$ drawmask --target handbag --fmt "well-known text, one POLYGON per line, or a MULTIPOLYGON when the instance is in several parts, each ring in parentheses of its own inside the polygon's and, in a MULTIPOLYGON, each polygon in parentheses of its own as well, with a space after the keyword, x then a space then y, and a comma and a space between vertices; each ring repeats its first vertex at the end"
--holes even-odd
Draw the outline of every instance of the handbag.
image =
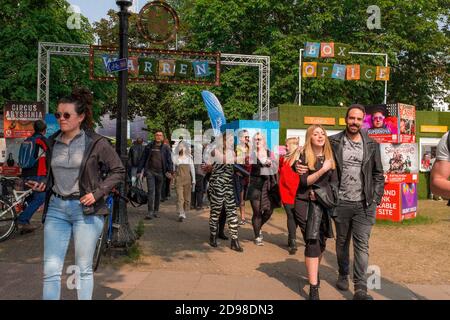
POLYGON ((142 189, 142 183, 141 179, 137 179, 135 185, 131 186, 128 192, 128 197, 131 202, 139 205, 140 206, 146 204, 148 201, 148 195, 146 191, 142 189))

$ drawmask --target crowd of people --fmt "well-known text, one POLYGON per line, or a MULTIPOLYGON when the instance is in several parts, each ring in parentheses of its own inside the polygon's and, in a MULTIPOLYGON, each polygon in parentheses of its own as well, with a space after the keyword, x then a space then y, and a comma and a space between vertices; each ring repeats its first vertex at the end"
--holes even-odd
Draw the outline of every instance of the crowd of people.
MULTIPOLYGON (((257 246, 265 245, 262 230, 277 207, 283 207, 287 217, 287 242, 289 255, 297 252, 297 226, 303 236, 305 263, 310 286, 309 295, 310 300, 319 300, 320 276, 320 265, 328 238, 335 238, 338 269, 336 288, 349 291, 350 261, 350 243, 353 242, 353 270, 354 300, 372 300, 367 291, 367 275, 370 234, 376 218, 376 207, 381 201, 384 190, 384 179, 379 146, 362 127, 365 114, 364 106, 355 104, 349 107, 345 116, 346 128, 340 133, 330 137, 322 125, 312 125, 307 130, 303 146, 297 137, 286 139, 286 153, 278 159, 268 146, 265 135, 259 131, 252 136, 245 129, 238 133, 238 144, 234 144, 234 135, 223 133, 202 148, 203 155, 201 163, 194 162, 192 145, 182 140, 172 147, 161 130, 154 132, 154 140, 145 145, 143 138, 137 139, 129 151, 128 171, 130 184, 139 184, 146 177, 148 197, 146 219, 160 218, 160 202, 170 197, 171 184, 176 191, 176 207, 179 223, 189 218, 190 209, 203 209, 205 197, 209 204, 209 245, 218 247, 218 239, 231 240, 230 247, 237 252, 245 251, 239 241, 239 228, 249 220, 245 211, 245 202, 249 201, 252 211, 253 242, 257 246), (223 230, 228 223, 229 239, 223 230)), ((114 187, 126 179, 126 168, 109 142, 92 130, 92 93, 83 89, 77 89, 68 97, 59 100, 55 115, 61 128, 47 140, 41 137, 45 131, 45 124, 36 121, 34 134, 42 140, 41 147, 45 152, 36 170, 24 172, 25 183, 34 190, 30 212, 44 201, 44 299, 60 299, 62 270, 70 238, 74 237, 75 261, 80 270, 79 299, 91 299, 93 288, 92 260, 96 242, 103 227, 103 217, 107 212, 103 201, 114 187)), ((448 187, 448 169, 443 175, 435 172, 432 177, 437 181, 435 189, 441 191, 448 187)), ((25 231, 32 213, 23 214, 20 224, 25 231)), ((448 159, 448 152, 438 159, 448 159)))
MULTIPOLYGON (((210 206, 209 225, 209 244, 213 247, 218 247, 218 239, 228 239, 224 232, 224 227, 227 221, 231 249, 240 252, 245 251, 239 242, 239 226, 246 224, 245 202, 249 201, 252 211, 251 223, 254 235, 253 240, 256 246, 264 245, 262 228, 269 221, 275 208, 283 206, 286 212, 287 220, 289 255, 297 252, 296 229, 300 229, 305 245, 305 260, 310 286, 310 299, 319 299, 319 266, 328 238, 334 238, 332 223, 336 225, 336 240, 339 274, 336 286, 342 290, 349 290, 349 245, 352 238, 354 246, 354 271, 355 299, 371 299, 366 287, 366 272, 368 264, 369 238, 376 214, 376 207, 381 201, 384 188, 384 176, 378 144, 369 137, 366 131, 361 130, 365 113, 364 107, 360 105, 351 105, 346 114, 346 128, 342 133, 329 138, 323 126, 313 125, 307 129, 305 143, 301 146, 298 138, 286 139, 286 154, 278 159, 269 148, 264 133, 256 132, 252 137, 246 129, 237 132, 238 143, 234 144, 234 135, 225 132, 203 149, 202 163, 194 163, 192 145, 182 140, 172 149, 163 143, 164 137, 161 131, 154 132, 155 139, 144 148, 137 171, 138 179, 147 176, 148 204, 147 220, 158 216, 163 177, 173 181, 176 192, 178 221, 183 222, 192 207, 201 208, 206 193, 210 206)), ((130 160, 134 151, 133 146, 130 151, 130 160)))

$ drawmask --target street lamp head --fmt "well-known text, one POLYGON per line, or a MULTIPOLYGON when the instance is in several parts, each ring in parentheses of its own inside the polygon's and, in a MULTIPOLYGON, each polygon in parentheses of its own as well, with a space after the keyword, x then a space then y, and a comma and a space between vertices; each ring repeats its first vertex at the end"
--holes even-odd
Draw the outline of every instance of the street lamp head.
POLYGON ((131 6, 133 1, 131 0, 117 0, 116 3, 118 6, 123 7, 121 6, 127 7, 131 6))

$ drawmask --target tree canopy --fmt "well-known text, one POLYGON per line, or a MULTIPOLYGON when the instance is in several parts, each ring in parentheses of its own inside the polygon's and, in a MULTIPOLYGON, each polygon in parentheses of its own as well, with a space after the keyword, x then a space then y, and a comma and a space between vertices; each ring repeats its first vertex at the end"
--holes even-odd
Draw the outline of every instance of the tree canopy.
MULTIPOLYGON (((69 4, 66 0, 3 0, 0 14, 0 105, 4 105, 6 100, 17 100, 36 101, 37 87, 38 42, 57 42, 79 44, 92 44, 94 40, 93 31, 86 17, 81 17, 80 29, 68 29, 67 21, 71 14, 68 10, 69 4)), ((109 84, 90 82, 88 70, 89 62, 88 58, 70 57, 60 57, 54 56, 51 60, 50 75, 51 79, 50 94, 50 109, 54 109, 57 99, 70 93, 75 85, 86 85, 94 92, 95 100, 94 111, 97 117, 100 112, 101 104, 110 93, 111 88, 109 84)))
MULTIPOLYGON (((271 107, 294 102, 298 89, 298 65, 299 51, 306 41, 325 42, 330 41, 348 44, 355 51, 388 53, 391 76, 388 85, 388 102, 402 102, 416 105, 418 109, 431 109, 434 96, 443 96, 449 102, 449 20, 450 6, 448 0, 377 0, 375 4, 381 9, 381 29, 369 30, 366 24, 369 15, 366 11, 373 1, 363 0, 174 0, 166 2, 175 7, 180 17, 179 48, 185 50, 217 51, 228 53, 267 55, 271 56, 271 107)), ((0 104, 8 100, 36 100, 38 41, 90 44, 97 38, 104 44, 118 45, 118 19, 115 10, 110 10, 107 17, 91 26, 83 16, 80 30, 67 29, 68 3, 64 0, 3 0, 0 15, 0 104)), ((200 94, 206 87, 163 85, 129 84, 130 119, 136 114, 148 116, 150 128, 161 128, 167 133, 179 126, 193 127, 192 119, 209 122, 200 94)), ((88 80, 88 58, 52 57, 50 97, 53 108, 57 98, 69 93, 74 85, 88 85, 94 93, 96 115, 108 111, 116 115, 116 83, 92 82, 88 80)), ((228 120, 251 118, 258 110, 258 74, 256 68, 222 66, 221 87, 208 88, 218 96, 228 120)), ((303 85, 303 105, 347 105, 354 102, 370 104, 383 102, 384 82, 344 81, 329 79, 307 79, 303 85)), ((143 40, 136 28, 137 15, 130 16, 130 47, 156 47, 143 40)), ((384 64, 383 58, 352 56, 348 63, 378 65, 384 64)))

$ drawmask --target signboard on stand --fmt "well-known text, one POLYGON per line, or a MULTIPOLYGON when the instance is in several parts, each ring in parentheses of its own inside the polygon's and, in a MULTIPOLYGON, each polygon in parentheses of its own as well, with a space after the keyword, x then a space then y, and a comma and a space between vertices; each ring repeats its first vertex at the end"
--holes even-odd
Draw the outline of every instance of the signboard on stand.
POLYGON ((4 138, 25 138, 30 136, 34 133, 33 126, 33 122, 39 120, 43 120, 44 118, 45 110, 44 105, 40 102, 17 102, 11 101, 7 102, 4 108, 4 138))
POLYGON ((415 106, 399 103, 392 104, 387 104, 371 105, 365 106, 366 114, 363 124, 363 129, 366 129, 370 137, 380 143, 414 143, 415 141, 416 126, 415 122, 415 106))
POLYGON ((417 211, 417 183, 389 183, 385 185, 384 193, 381 204, 377 207, 376 218, 380 220, 390 220, 395 222, 399 222, 408 219, 415 218, 417 211))

